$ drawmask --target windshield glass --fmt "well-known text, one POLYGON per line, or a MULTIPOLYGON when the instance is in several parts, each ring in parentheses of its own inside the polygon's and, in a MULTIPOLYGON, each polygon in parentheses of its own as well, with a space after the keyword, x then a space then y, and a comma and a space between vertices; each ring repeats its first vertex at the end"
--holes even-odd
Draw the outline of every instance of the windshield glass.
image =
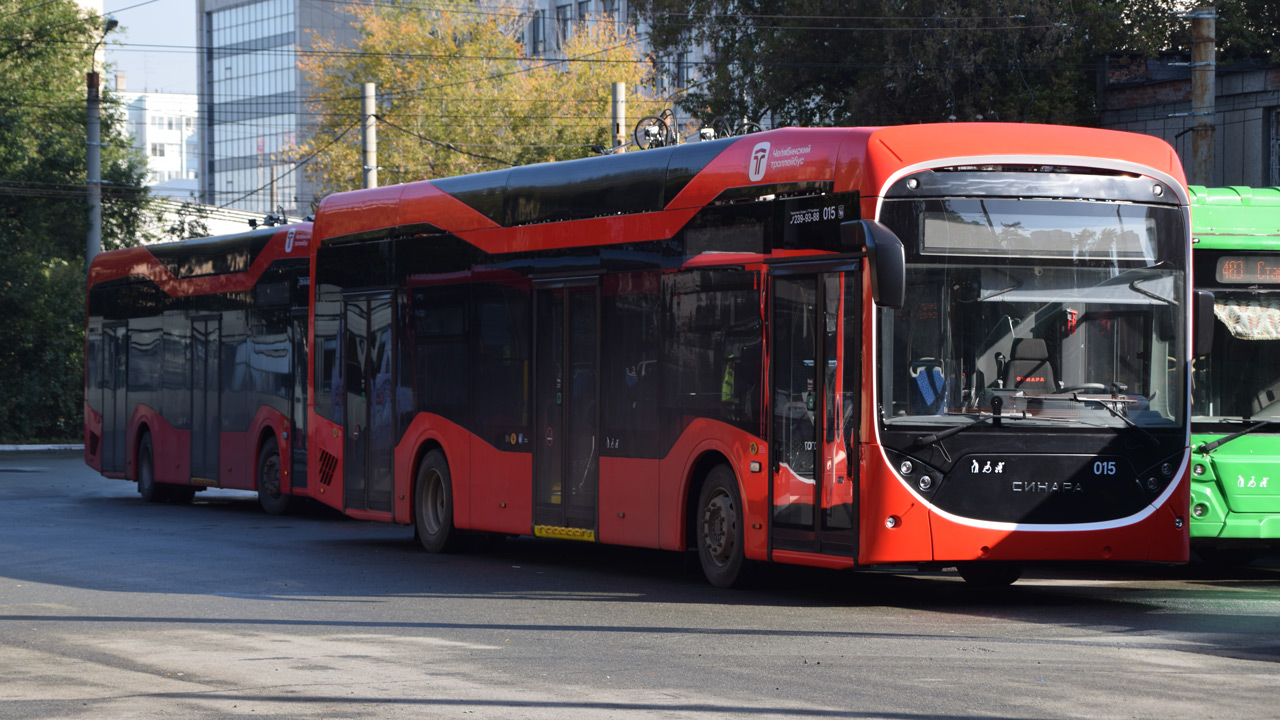
POLYGON ((882 216, 907 246, 907 300, 901 310, 881 309, 879 355, 882 420, 891 425, 959 425, 996 409, 1021 424, 1162 427, 1178 427, 1184 422, 1184 259, 1183 215, 1176 207, 1114 202, 985 198, 885 201, 882 216))
POLYGON ((1280 420, 1280 364, 1276 360, 1280 355, 1280 295, 1214 289, 1215 315, 1213 344, 1209 355, 1195 358, 1193 368, 1193 422, 1205 422, 1226 419, 1280 420))

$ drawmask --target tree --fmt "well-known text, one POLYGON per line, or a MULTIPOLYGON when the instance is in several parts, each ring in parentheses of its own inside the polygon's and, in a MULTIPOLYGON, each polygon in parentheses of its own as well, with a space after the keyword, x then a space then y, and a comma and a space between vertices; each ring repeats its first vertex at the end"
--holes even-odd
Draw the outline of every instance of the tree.
MULTIPOLYGON (((310 111, 320 119, 296 150, 297 159, 308 159, 307 172, 330 192, 361 187, 360 100, 363 82, 375 82, 378 89, 378 165, 390 183, 444 177, 529 163, 588 156, 592 145, 608 147, 611 83, 626 82, 631 93, 646 81, 651 65, 637 53, 638 41, 631 31, 603 18, 576 23, 554 57, 529 58, 519 38, 528 17, 511 9, 457 2, 442 8, 438 0, 411 0, 400 3, 356 4, 344 7, 358 33, 353 52, 327 37, 316 37, 315 51, 299 62, 314 88, 310 111)), ((634 117, 655 112, 659 103, 633 94, 627 110, 634 117)))
POLYGON ((705 82, 682 97, 681 106, 694 113, 773 119, 780 124, 825 125, 869 125, 977 119, 1087 124, 1096 120, 1094 67, 1100 53, 1110 50, 1134 50, 1151 54, 1187 42, 1186 22, 1173 11, 1185 4, 1172 0, 974 0, 865 0, 855 3, 844 0, 634 0, 650 27, 653 50, 660 56, 699 46, 711 50, 705 82))
MULTIPOLYGON (((101 18, 84 16, 73 0, 56 0, 0 11, 0 84, 6 91, 0 106, 0 259, 0 406, 0 436, 4 441, 63 440, 80 437, 82 426, 86 208, 86 124, 85 75, 92 65, 91 50, 101 36, 101 18)), ((102 131, 103 243, 108 248, 131 245, 147 215, 143 161, 122 138, 123 124, 105 112, 102 131)))

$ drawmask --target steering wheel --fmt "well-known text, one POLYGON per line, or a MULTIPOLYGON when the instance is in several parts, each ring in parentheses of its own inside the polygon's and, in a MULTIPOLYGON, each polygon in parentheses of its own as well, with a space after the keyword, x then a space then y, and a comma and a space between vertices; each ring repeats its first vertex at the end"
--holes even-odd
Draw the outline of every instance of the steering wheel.
POLYGON ((1107 389, 1105 385, 1101 383, 1083 383, 1066 387, 1058 391, 1060 393, 1081 392, 1092 393, 1105 393, 1107 389))

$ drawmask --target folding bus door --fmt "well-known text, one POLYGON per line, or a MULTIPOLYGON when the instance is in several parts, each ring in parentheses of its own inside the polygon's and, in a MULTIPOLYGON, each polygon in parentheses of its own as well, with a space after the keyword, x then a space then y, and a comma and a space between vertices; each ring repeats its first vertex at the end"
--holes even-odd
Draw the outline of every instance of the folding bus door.
POLYGON ((344 509, 390 512, 393 508, 395 428, 393 327, 395 314, 392 293, 384 291, 344 297, 344 378, 345 382, 344 509))
POLYGON ((101 411, 103 415, 102 441, 102 473, 116 473, 125 471, 127 424, 129 420, 127 401, 127 362, 128 340, 127 326, 122 323, 108 323, 103 326, 102 351, 102 390, 101 411))
POLYGON ((771 296, 772 419, 770 424, 772 468, 770 541, 773 549, 847 556, 855 554, 858 486, 855 425, 859 418, 861 338, 861 286, 859 273, 852 269, 846 273, 774 274, 771 296))
POLYGON ((306 488, 307 475, 306 470, 307 436, 307 375, 309 358, 308 337, 308 317, 306 309, 294 309, 291 318, 291 357, 290 420, 289 437, 292 456, 289 461, 291 476, 291 488, 306 488))
POLYGON ((599 444, 599 344, 600 292, 595 279, 536 288, 535 293, 535 381, 534 385, 535 425, 533 458, 535 498, 534 532, 540 536, 588 540, 596 539, 599 444))
POLYGON ((190 466, 191 479, 194 484, 219 486, 219 462, 221 419, 220 372, 220 318, 217 314, 192 318, 192 333, 191 393, 190 466))

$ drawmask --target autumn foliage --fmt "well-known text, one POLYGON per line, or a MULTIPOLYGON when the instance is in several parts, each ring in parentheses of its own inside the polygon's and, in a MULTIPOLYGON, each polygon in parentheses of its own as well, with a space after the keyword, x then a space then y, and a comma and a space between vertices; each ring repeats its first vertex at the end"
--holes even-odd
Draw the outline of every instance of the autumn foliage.
POLYGON ((314 121, 311 131, 294 151, 309 173, 328 192, 360 188, 362 176, 360 102, 364 82, 377 84, 378 158, 380 185, 451 176, 524 164, 589 156, 593 145, 610 147, 611 87, 613 82, 627 82, 629 118, 658 112, 659 103, 645 99, 643 89, 653 66, 642 56, 634 32, 607 19, 588 18, 573 25, 562 42, 556 42, 554 26, 548 23, 550 49, 541 57, 530 57, 521 40, 528 19, 513 11, 462 3, 443 10, 438 3, 407 2, 396 4, 359 4, 345 7, 358 34, 354 47, 340 45, 331 37, 314 37, 312 53, 301 53, 300 65, 313 87, 309 110, 314 121))

